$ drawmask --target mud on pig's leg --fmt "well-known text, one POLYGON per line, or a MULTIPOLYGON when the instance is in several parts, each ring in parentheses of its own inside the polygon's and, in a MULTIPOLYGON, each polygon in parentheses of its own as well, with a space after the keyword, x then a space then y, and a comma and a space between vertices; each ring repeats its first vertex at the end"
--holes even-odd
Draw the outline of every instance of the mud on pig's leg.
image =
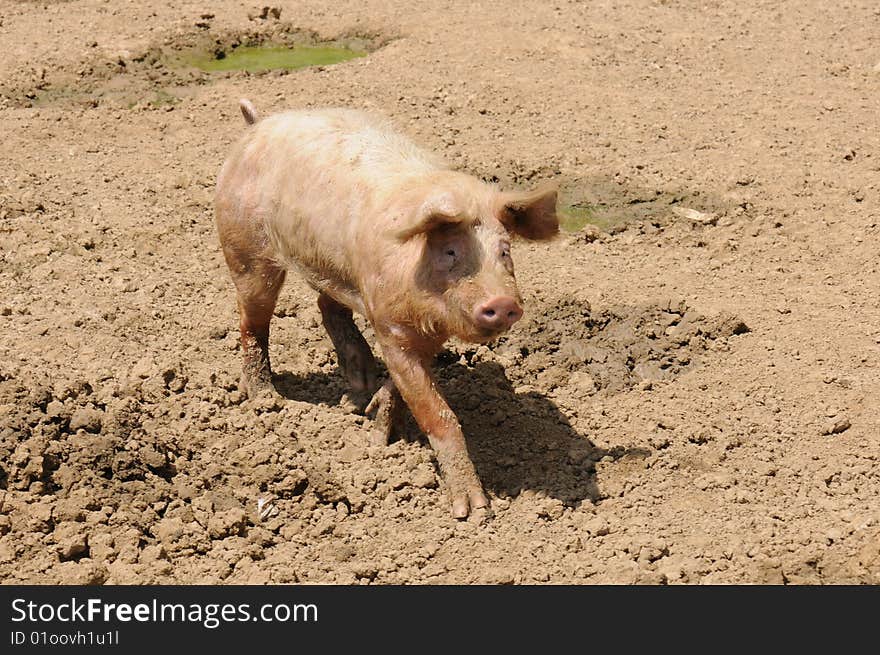
POLYGON ((242 352, 242 372, 240 387, 251 399, 264 390, 274 391, 269 353, 269 326, 280 290, 285 278, 285 270, 267 260, 257 260, 244 263, 236 262, 230 266, 237 291, 237 300, 240 316, 240 328, 242 352))

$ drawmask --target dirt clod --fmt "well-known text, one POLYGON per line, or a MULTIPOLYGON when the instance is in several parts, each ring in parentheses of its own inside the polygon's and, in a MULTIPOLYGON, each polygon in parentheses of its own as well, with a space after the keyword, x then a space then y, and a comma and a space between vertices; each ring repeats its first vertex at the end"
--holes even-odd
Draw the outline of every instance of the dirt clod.
POLYGON ((71 432, 75 432, 80 429, 94 433, 101 431, 102 419, 102 412, 90 407, 79 407, 72 414, 69 425, 71 432))

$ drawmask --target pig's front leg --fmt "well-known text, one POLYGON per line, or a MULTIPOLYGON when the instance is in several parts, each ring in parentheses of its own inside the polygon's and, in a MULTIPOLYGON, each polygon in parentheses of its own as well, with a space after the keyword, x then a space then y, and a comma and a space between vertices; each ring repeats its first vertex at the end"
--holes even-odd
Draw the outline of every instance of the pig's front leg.
POLYGON ((409 407, 421 430, 426 434, 435 452, 442 475, 449 489, 452 503, 452 513, 455 518, 466 518, 472 509, 486 507, 489 503, 468 453, 462 429, 456 417, 445 400, 440 394, 429 368, 433 352, 428 355, 392 337, 379 338, 387 366, 394 382, 402 397, 409 407))
POLYGON ((357 391, 365 391, 374 389, 376 384, 376 362, 370 347, 353 320, 351 309, 340 304, 322 292, 318 299, 318 305, 322 315, 322 322, 336 350, 339 365, 352 388, 357 391))

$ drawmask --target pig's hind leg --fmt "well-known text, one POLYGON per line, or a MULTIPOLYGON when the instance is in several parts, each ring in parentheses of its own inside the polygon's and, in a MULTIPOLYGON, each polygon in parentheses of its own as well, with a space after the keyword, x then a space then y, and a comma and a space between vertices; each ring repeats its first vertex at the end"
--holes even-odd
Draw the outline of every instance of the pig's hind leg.
POLYGON ((377 370, 375 358, 368 344, 354 322, 351 309, 339 303, 325 293, 320 293, 318 300, 318 305, 322 315, 322 322, 335 348, 340 368, 353 389, 357 391, 370 391, 376 387, 377 370))
MULTIPOLYGON (((353 320, 352 311, 322 292, 317 300, 322 316, 322 321, 335 348, 340 367, 352 388, 357 391, 370 391, 376 388, 377 378, 377 365, 371 349, 353 320)), ((402 419, 402 400, 393 382, 389 379, 377 390, 365 409, 365 414, 375 414, 369 441, 374 445, 387 445, 395 434, 399 432, 402 419)))
POLYGON ((279 266, 266 251, 256 251, 248 245, 254 242, 246 239, 241 247, 238 239, 222 239, 226 235, 221 232, 224 254, 237 291, 237 301, 240 317, 241 344, 243 353, 240 388, 252 398, 264 390, 274 390, 268 349, 270 321, 286 274, 285 269, 279 266))
POLYGON ((402 398, 393 381, 389 378, 376 392, 365 409, 365 414, 375 413, 370 438, 371 445, 387 445, 395 435, 402 432, 403 414, 403 403, 402 398))

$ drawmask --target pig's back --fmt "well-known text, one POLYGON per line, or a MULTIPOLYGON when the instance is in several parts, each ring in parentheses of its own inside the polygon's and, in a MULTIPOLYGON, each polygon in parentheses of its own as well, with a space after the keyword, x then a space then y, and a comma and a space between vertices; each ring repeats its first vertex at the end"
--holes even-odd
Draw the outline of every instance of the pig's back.
POLYGON ((254 125, 238 143, 218 179, 218 188, 225 186, 235 189, 253 219, 262 221, 280 264, 298 267, 312 286, 330 292, 326 284, 340 285, 346 288, 331 294, 341 301, 344 291, 356 292, 352 259, 356 255, 358 239, 366 222, 380 220, 377 210, 404 181, 445 167, 438 159, 395 131, 386 119, 363 112, 343 108, 314 111, 292 111, 270 116, 254 125))
POLYGON ((397 186, 401 179, 430 172, 445 167, 439 159, 396 131, 388 121, 382 117, 357 110, 343 109, 328 109, 315 111, 292 111, 270 116, 255 127, 252 147, 263 151, 271 161, 271 170, 291 175, 296 187, 304 187, 311 181, 310 174, 316 175, 319 180, 334 181, 340 191, 348 191, 352 184, 366 185, 376 193, 397 186))

